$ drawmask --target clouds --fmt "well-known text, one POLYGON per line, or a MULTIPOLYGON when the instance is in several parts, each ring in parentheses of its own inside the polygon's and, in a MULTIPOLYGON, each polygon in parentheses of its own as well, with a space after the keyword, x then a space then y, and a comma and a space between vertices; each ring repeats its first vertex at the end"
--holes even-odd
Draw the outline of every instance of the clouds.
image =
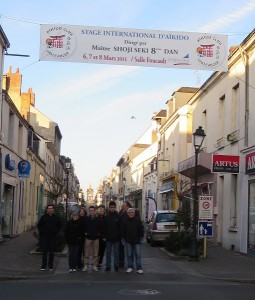
MULTIPOLYGON (((236 23, 240 21, 244 18, 250 13, 255 10, 255 3, 254 1, 250 1, 240 7, 229 6, 229 8, 234 9, 234 10, 229 13, 227 13, 215 20, 214 20, 208 24, 207 24, 200 29, 203 32, 212 32, 223 31, 230 27, 231 25, 236 23)), ((238 3, 242 4, 241 1, 238 3)), ((231 3, 234 4, 234 2, 231 3)))

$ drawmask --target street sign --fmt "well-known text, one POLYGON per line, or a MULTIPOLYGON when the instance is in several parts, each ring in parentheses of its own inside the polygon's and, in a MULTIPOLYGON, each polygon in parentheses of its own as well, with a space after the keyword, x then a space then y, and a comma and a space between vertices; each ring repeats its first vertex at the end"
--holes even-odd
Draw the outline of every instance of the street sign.
POLYGON ((204 196, 199 196, 199 220, 213 220, 213 196, 203 195, 204 196))
POLYGON ((213 235, 213 222, 211 221, 198 221, 198 236, 201 237, 212 237, 213 235))

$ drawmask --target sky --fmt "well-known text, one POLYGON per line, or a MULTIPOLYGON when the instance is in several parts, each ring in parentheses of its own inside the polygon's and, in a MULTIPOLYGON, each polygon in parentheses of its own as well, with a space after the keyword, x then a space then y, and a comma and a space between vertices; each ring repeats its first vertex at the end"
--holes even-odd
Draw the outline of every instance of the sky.
POLYGON ((228 35, 228 46, 240 44, 254 28, 255 12, 255 0, 216 0, 212 1, 200 0, 181 0, 177 1, 161 0, 125 0, 121 1, 113 0, 74 0, 70 1, 60 0, 16 0, 8 1, 0 0, 0 23, 10 43, 9 53, 28 54, 30 58, 5 56, 4 65, 4 73, 8 72, 8 67, 12 66, 13 73, 18 67, 22 76, 22 93, 32 88, 35 94, 35 107, 59 125, 62 135, 61 154, 71 158, 82 189, 85 190, 91 185, 95 190, 105 177, 109 177, 121 157, 151 125, 152 114, 166 108, 166 102, 174 91, 182 86, 199 87, 213 72, 207 71, 98 64, 39 61, 40 33, 40 24, 61 24, 171 31, 202 32, 228 35))

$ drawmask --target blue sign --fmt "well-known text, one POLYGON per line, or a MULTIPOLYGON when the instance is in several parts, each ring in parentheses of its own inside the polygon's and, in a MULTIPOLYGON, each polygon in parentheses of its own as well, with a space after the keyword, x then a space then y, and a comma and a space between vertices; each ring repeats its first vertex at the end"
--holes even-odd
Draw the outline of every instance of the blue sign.
POLYGON ((18 165, 19 177, 28 178, 30 177, 30 171, 31 167, 30 163, 26 160, 23 160, 18 163, 18 165))
POLYGON ((7 154, 5 158, 5 168, 11 171, 13 171, 15 168, 15 160, 11 160, 11 158, 9 154, 7 154))
POLYGON ((198 221, 198 236, 201 237, 212 237, 213 235, 213 222, 211 221, 198 221))

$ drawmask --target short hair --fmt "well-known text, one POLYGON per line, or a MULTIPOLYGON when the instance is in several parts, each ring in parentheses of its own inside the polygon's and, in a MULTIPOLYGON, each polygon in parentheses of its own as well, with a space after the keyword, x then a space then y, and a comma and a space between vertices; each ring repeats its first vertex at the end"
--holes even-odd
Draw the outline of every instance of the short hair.
POLYGON ((135 212, 135 209, 134 208, 130 208, 126 211, 129 212, 135 212))
POLYGON ((90 207, 89 205, 89 209, 95 209, 95 206, 91 205, 90 207))
POLYGON ((125 204, 129 207, 127 208, 132 208, 132 206, 130 202, 125 200, 124 203, 127 203, 125 204))
POLYGON ((114 201, 110 201, 109 203, 109 207, 112 206, 116 207, 116 202, 114 201))
POLYGON ((105 212, 105 209, 101 206, 96 210, 99 212, 105 212))
POLYGON ((47 210, 49 206, 52 206, 54 209, 54 205, 52 204, 47 204, 47 208, 46 206, 47 210))

